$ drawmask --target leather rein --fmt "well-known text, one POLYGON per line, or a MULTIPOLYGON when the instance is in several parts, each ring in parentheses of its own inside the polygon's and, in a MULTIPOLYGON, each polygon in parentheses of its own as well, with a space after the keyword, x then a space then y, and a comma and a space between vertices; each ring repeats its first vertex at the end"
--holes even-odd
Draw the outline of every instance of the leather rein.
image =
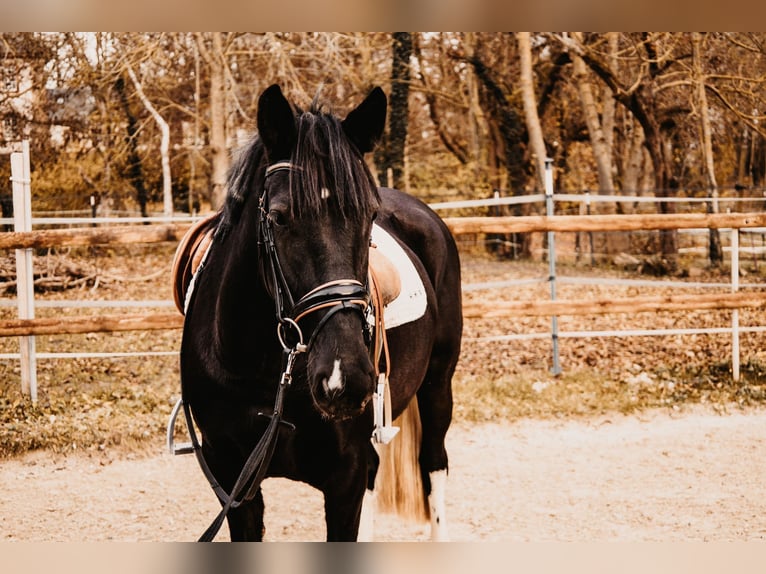
MULTIPOLYGON (((278 339, 283 349, 283 369, 279 382, 272 414, 258 413, 271 419, 264 433, 248 457, 230 493, 226 492, 215 478, 205 459, 194 426, 191 410, 187 401, 182 401, 186 422, 191 439, 191 445, 202 470, 223 506, 219 513, 198 541, 208 542, 214 539, 229 511, 240 506, 254 498, 265 476, 276 446, 279 423, 295 428, 292 424, 282 420, 284 394, 291 384, 293 366, 298 355, 308 351, 320 331, 335 314, 346 309, 361 314, 365 340, 369 347, 372 339, 369 318, 371 312, 369 287, 356 279, 340 279, 323 283, 310 291, 295 302, 284 275, 276 248, 272 221, 268 216, 268 199, 265 185, 259 200, 260 215, 258 237, 259 245, 263 245, 268 263, 268 277, 276 311, 278 339), (326 311, 312 331, 309 341, 305 344, 300 322, 306 317, 319 311, 326 311)), ((298 167, 289 162, 278 162, 266 168, 265 178, 280 171, 300 171, 298 167)))

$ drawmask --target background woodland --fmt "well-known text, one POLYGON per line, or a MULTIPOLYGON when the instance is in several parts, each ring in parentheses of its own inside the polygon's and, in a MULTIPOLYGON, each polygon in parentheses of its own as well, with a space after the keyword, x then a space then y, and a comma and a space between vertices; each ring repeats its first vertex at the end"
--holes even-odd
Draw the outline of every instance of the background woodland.
MULTIPOLYGON (((231 155, 254 133, 257 98, 268 85, 278 82, 297 105, 307 108, 316 96, 342 116, 377 84, 389 95, 389 121, 383 141, 369 161, 381 184, 397 186, 428 201, 490 197, 496 190, 507 196, 541 192, 543 159, 552 158, 557 192, 698 197, 762 196, 766 171, 766 34, 760 33, 230 33, 7 33, 0 35, 0 152, 9 153, 23 138, 32 142, 33 209, 43 211, 88 210, 93 196, 100 213, 130 210, 142 213, 206 211, 220 206, 231 155)), ((601 203, 593 208, 606 213, 635 211, 639 203, 601 203)), ((675 233, 661 235, 657 248, 665 255, 677 250, 675 233)), ((678 204, 660 201, 657 210, 672 213, 678 204)), ((1 161, 0 178, 8 182, 9 162, 1 161)), ((719 208, 714 198, 701 207, 713 212, 719 208)), ((522 215, 535 207, 517 206, 511 212, 522 215)), ((9 182, 0 191, 6 200, 11 191, 9 182)))

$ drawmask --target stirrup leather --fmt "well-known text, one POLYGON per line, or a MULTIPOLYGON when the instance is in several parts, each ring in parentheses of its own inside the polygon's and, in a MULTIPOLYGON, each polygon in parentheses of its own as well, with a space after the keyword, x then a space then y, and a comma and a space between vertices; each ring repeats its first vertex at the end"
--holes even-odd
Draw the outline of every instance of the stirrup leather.
POLYGON ((380 373, 378 377, 377 389, 373 396, 374 420, 374 428, 372 436, 372 440, 374 444, 388 444, 396 435, 401 428, 392 425, 391 399, 387 373, 380 373))

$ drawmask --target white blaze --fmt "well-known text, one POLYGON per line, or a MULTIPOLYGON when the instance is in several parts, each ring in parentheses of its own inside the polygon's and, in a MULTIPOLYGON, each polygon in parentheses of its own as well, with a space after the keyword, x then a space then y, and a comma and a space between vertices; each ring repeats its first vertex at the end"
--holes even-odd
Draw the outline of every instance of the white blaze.
POLYGON ((343 376, 341 368, 341 363, 340 359, 336 359, 333 366, 333 370, 329 378, 325 380, 325 384, 326 390, 331 391, 338 390, 343 387, 343 376))

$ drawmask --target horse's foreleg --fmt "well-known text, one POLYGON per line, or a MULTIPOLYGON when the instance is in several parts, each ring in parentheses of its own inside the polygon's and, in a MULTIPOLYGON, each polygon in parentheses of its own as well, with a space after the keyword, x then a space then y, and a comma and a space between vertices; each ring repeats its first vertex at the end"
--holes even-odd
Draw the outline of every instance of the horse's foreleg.
POLYGON ((375 488, 375 483, 380 463, 380 459, 378 454, 370 441, 368 444, 368 460, 367 483, 363 499, 359 529, 357 539, 360 542, 372 542, 374 539, 374 519, 377 508, 377 500, 375 488))
POLYGON ((231 539, 231 541, 262 541, 265 531, 264 523, 263 519, 264 515, 264 503, 261 489, 259 488, 255 497, 250 501, 234 509, 230 510, 227 518, 231 539))
MULTIPOLYGON (((262 541, 264 534, 264 503, 261 490, 259 487, 253 499, 235 508, 231 508, 228 513, 227 518, 231 541, 262 541)), ((225 440, 220 440, 214 444, 203 440, 203 454, 212 473, 226 493, 230 494, 244 463, 239 457, 239 453, 236 446, 225 440)))
POLYGON ((364 495, 362 505, 360 523, 358 531, 357 541, 362 542, 372 542, 374 539, 374 519, 377 505, 375 491, 371 489, 366 489, 364 495))
POLYGON ((356 541, 358 536, 362 511, 362 505, 367 487, 367 475, 366 468, 360 468, 356 465, 345 466, 342 471, 335 473, 327 482, 328 486, 324 489, 325 515, 327 530, 327 541, 356 541))

